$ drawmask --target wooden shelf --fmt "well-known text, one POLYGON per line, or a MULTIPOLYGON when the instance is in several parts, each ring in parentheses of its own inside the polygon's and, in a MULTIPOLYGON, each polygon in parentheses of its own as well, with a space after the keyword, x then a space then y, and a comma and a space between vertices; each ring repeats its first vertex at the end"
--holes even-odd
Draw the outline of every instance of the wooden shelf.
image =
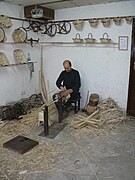
POLYGON ((27 62, 29 63, 24 63, 20 64, 22 63, 18 64, 12 64, 0 66, 1 67, 11 67, 16 66, 25 65, 31 63, 38 63, 36 62, 27 62))
MULTIPOLYGON (((68 42, 40 42, 36 43, 33 43, 33 45, 36 44, 53 44, 51 45, 58 44, 81 44, 92 45, 96 44, 103 45, 117 45, 119 44, 115 42, 107 43, 96 42, 92 43, 80 42, 82 43, 68 42)), ((0 42, 0 44, 31 44, 29 43, 23 43, 9 42, 0 42)))
POLYGON ((96 44, 107 45, 117 45, 119 44, 115 42, 109 43, 104 43, 98 42, 92 43, 80 42, 82 43, 68 42, 40 42, 37 44, 77 44, 75 45, 79 44, 92 45, 96 44))

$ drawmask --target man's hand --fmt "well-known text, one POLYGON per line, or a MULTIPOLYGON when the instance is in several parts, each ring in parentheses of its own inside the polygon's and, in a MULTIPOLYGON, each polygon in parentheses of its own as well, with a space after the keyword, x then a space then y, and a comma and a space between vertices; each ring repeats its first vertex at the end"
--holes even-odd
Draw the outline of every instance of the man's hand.
POLYGON ((64 86, 60 86, 60 90, 63 91, 67 90, 65 86, 63 87, 64 86))
POLYGON ((70 94, 74 91, 71 89, 66 90, 69 92, 67 93, 71 93, 70 94))

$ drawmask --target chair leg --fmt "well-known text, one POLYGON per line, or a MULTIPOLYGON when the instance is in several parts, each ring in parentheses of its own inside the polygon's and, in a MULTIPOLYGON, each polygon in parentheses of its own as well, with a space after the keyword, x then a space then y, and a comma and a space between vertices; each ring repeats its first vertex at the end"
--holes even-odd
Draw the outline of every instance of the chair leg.
POLYGON ((78 101, 78 111, 80 111, 80 98, 78 101))
POLYGON ((77 111, 77 102, 75 102, 74 112, 76 115, 77 111))

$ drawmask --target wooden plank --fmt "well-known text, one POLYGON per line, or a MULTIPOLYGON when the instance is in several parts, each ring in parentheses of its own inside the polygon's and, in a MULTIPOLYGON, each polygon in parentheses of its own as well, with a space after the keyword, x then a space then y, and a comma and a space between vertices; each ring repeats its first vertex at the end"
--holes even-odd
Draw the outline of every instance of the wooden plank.
POLYGON ((9 67, 16 66, 25 65, 31 63, 38 63, 36 62, 31 62, 27 63, 23 63, 17 64, 12 64, 1 66, 0 67, 9 67))

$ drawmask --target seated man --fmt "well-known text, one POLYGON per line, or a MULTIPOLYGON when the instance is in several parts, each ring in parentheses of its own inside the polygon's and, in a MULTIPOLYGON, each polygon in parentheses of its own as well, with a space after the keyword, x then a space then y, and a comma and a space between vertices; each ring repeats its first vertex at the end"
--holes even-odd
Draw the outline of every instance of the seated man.
MULTIPOLYGON (((80 76, 78 71, 72 68, 72 65, 70 61, 69 60, 65 60, 63 63, 63 65, 65 70, 61 72, 61 73, 58 78, 56 82, 57 87, 61 90, 61 91, 66 92, 70 94, 70 99, 66 102, 66 106, 65 109, 66 109, 71 106, 71 102, 78 97, 79 93, 79 90, 81 85, 80 76)), ((59 107, 56 104, 57 108, 59 107)), ((59 112, 59 109, 58 110, 59 112)))

